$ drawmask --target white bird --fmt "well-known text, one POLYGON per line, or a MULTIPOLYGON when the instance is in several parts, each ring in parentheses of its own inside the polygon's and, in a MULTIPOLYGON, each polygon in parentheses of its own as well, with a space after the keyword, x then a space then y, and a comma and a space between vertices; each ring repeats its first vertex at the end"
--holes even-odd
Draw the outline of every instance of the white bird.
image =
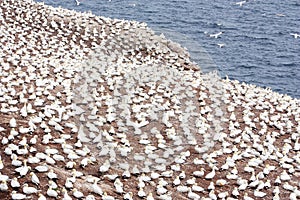
POLYGON ((225 44, 223 43, 218 43, 217 45, 221 48, 225 46, 225 44))
POLYGON ((196 183, 196 179, 197 178, 193 177, 192 178, 187 180, 186 183, 188 185, 192 185, 196 183))
POLYGON ((197 192, 203 192, 204 190, 204 188, 200 186, 196 183, 192 186, 192 191, 197 192))
POLYGON ((274 194, 279 194, 280 192, 279 186, 275 186, 274 190, 271 192, 274 194))
POLYGON ((30 139, 29 143, 32 144, 36 144, 37 143, 38 135, 36 135, 30 139))
POLYGON ((13 177, 10 184, 13 188, 19 188, 20 187, 20 183, 19 183, 17 178, 15 177, 13 177))
POLYGON ((176 188, 178 192, 185 193, 189 191, 189 187, 181 185, 180 185, 176 188))
POLYGON ((182 172, 178 175, 180 179, 185 179, 186 177, 185 171, 180 171, 182 172))
POLYGON ((292 35, 296 40, 299 36, 300 38, 300 34, 294 33, 290 33, 290 35, 292 35))
POLYGON ((218 198, 223 199, 224 199, 229 195, 228 191, 224 191, 226 192, 221 192, 218 194, 218 198))
POLYGON ((85 200, 95 200, 97 199, 93 196, 95 195, 89 195, 87 196, 86 196, 85 200))
POLYGON ((145 183, 141 180, 139 180, 138 187, 139 188, 144 188, 145 187, 145 183))
POLYGON ((14 166, 18 167, 22 166, 22 161, 18 160, 18 156, 16 154, 12 154, 11 156, 12 160, 12 163, 10 163, 14 166))
POLYGON ((75 0, 77 6, 79 6, 81 2, 79 0, 75 0))
POLYGON ((94 179, 94 182, 92 186, 92 189, 94 193, 101 195, 103 194, 102 188, 99 186, 98 186, 97 182, 99 181, 96 179, 94 179))
POLYGON ((77 188, 74 188, 72 191, 73 196, 77 198, 77 199, 82 198, 84 197, 83 193, 77 190, 77 188))
POLYGON ((272 171, 275 170, 275 166, 272 166, 268 164, 266 164, 264 170, 263 168, 263 172, 266 176, 267 175, 272 171))
POLYGON ((72 200, 72 197, 70 197, 66 189, 64 188, 62 188, 63 199, 61 200, 72 200))
POLYGON ((21 116, 25 118, 25 116, 26 118, 28 114, 27 111, 26 102, 24 105, 20 110, 20 112, 21 116))
POLYGON ((40 182, 39 179, 34 172, 31 172, 30 175, 31 176, 31 180, 34 184, 39 185, 40 182))
POLYGON ((25 165, 20 167, 19 167, 14 170, 20 174, 20 176, 25 176, 27 173, 31 168, 30 166, 25 165))
POLYGON ((202 168, 198 171, 194 171, 193 174, 195 177, 202 177, 203 176, 205 172, 203 171, 205 171, 204 168, 202 168))
POLYGON ((6 180, 2 180, 0 184, 0 191, 7 191, 8 190, 8 186, 6 180))
POLYGON ((216 185, 219 186, 223 186, 227 184, 227 181, 224 179, 219 179, 216 181, 216 185))
POLYGON ((295 191, 296 187, 295 189, 295 186, 290 185, 287 181, 284 185, 283 183, 283 188, 286 190, 295 191))
MULTIPOLYGON (((109 179, 111 181, 115 181, 116 179, 117 177, 118 179, 118 174, 108 174, 104 175, 104 177, 109 179)), ((99 182, 99 179, 98 180, 99 182)))
POLYGON ((219 32, 217 33, 208 35, 210 36, 208 37, 212 37, 217 38, 222 34, 223 34, 223 32, 219 32))
POLYGON ((158 184, 162 185, 163 186, 167 186, 169 183, 162 178, 159 178, 159 180, 158 184))
POLYGON ((69 177, 67 179, 66 177, 65 186, 65 187, 69 189, 72 188, 73 188, 73 183, 69 177))
POLYGON ((100 169, 99 167, 100 172, 102 172, 103 173, 108 171, 110 167, 110 163, 109 160, 105 160, 104 164, 100 166, 100 169))
POLYGON ((64 163, 65 159, 64 156, 58 154, 54 154, 56 155, 53 155, 53 159, 56 161, 63 161, 64 163))
POLYGON ((33 194, 38 192, 36 188, 32 187, 29 187, 27 183, 25 183, 23 187, 23 193, 28 194, 33 194))
POLYGON ((81 140, 77 140, 77 141, 74 145, 75 147, 80 148, 83 146, 81 142, 81 140))
POLYGON ((192 192, 191 188, 189 188, 188 197, 189 199, 198 200, 201 198, 200 195, 196 194, 197 193, 192 192))
POLYGON ((264 187, 268 189, 269 188, 271 188, 271 181, 269 179, 264 183, 264 187))
POLYGON ((58 186, 53 180, 49 180, 48 182, 48 186, 55 190, 59 187, 58 186))
POLYGON ((291 179, 290 175, 285 171, 287 170, 283 170, 283 171, 280 176, 280 179, 283 181, 287 181, 291 179))
POLYGON ((57 154, 58 152, 58 150, 53 148, 51 148, 47 146, 46 145, 45 152, 47 154, 57 154))
POLYGON ((75 160, 80 158, 80 156, 79 156, 73 151, 72 151, 68 154, 67 158, 68 156, 68 159, 75 160))
POLYGON ((146 198, 146 200, 154 200, 154 198, 152 192, 149 192, 149 193, 146 198))
POLYGON ((150 174, 151 178, 152 179, 156 179, 160 177, 160 174, 156 172, 151 172, 151 176, 150 174))
POLYGON ((90 142, 90 140, 86 135, 84 131, 84 126, 82 125, 80 125, 78 132, 77 139, 78 137, 79 141, 86 142, 90 142))
POLYGON ((56 172, 55 174, 53 169, 52 169, 47 173, 47 177, 50 179, 57 179, 58 178, 56 172))
POLYGON ((232 189, 232 194, 234 197, 238 197, 239 196, 239 192, 237 187, 234 187, 233 191, 232 189))
POLYGON ((21 141, 19 142, 19 146, 23 146, 27 145, 27 138, 24 136, 23 136, 21 141))
POLYGON ((114 185, 116 189, 117 193, 121 193, 122 194, 124 192, 123 187, 123 183, 119 180, 121 179, 117 178, 114 183, 114 185))
POLYGON ((158 195, 162 195, 168 192, 169 191, 165 188, 160 184, 159 184, 156 189, 156 191, 158 195))
MULTIPOLYGON (((8 138, 3 136, 2 140, 1 141, 2 144, 4 145, 8 144, 9 140, 8 138)), ((0 132, 1 132, 1 131, 0 130, 0 132)))
POLYGON ((38 196, 38 200, 46 200, 46 198, 43 194, 39 193, 38 196))
POLYGON ((6 129, 0 126, 0 132, 7 130, 6 129))
POLYGON ((247 2, 245 1, 239 1, 241 2, 237 2, 234 4, 241 6, 247 2))
POLYGON ((80 163, 80 165, 83 167, 81 168, 85 168, 89 163, 91 163, 90 159, 86 157, 87 158, 82 159, 80 163))
POLYGON ((207 189, 210 190, 214 190, 215 188, 214 183, 215 182, 211 181, 207 189))
POLYGON ((71 174, 75 177, 80 177, 84 175, 81 171, 77 171, 76 169, 72 169, 72 170, 71 174))
POLYGON ((102 200, 115 200, 115 198, 114 197, 109 195, 105 192, 104 193, 102 197, 102 200))
POLYGON ((68 169, 72 169, 76 166, 76 162, 72 161, 68 161, 66 165, 67 170, 68 169))
POLYGON ((298 137, 295 142, 294 147, 294 151, 299 151, 300 150, 300 146, 299 137, 298 137))
POLYGON ((47 190, 47 194, 49 197, 53 197, 57 198, 58 196, 58 192, 54 190, 52 189, 54 188, 49 187, 47 190))
POLYGON ((138 192, 138 196, 142 198, 146 197, 146 193, 144 192, 143 188, 140 188, 138 192))
POLYGON ((248 164, 244 167, 244 171, 247 172, 251 173, 254 172, 254 168, 250 167, 248 164))
POLYGON ((262 192, 257 189, 255 189, 254 192, 254 196, 256 197, 260 197, 260 198, 265 196, 267 194, 264 192, 262 192))
POLYGON ((244 195, 244 200, 254 200, 252 197, 248 196, 248 195, 247 191, 244 195))
POLYGON ((13 116, 13 119, 12 117, 9 123, 11 128, 15 128, 17 125, 16 120, 13 116))
POLYGON ((35 167, 35 171, 36 170, 39 172, 47 172, 49 168, 45 163, 44 165, 40 165, 35 167))
POLYGON ((15 192, 17 191, 12 191, 11 194, 11 198, 14 200, 20 200, 28 198, 26 195, 19 193, 15 192))
POLYGON ((217 197, 214 191, 215 190, 211 190, 209 193, 209 198, 212 200, 217 200, 217 197))
POLYGON ((131 192, 127 192, 129 193, 124 194, 123 199, 126 200, 133 200, 132 196, 133 198, 133 193, 131 192))
POLYGON ((215 169, 216 171, 217 167, 213 166, 212 171, 205 176, 205 179, 210 179, 214 178, 215 174, 215 169))
MULTIPOLYGON (((140 181, 141 180, 145 182, 147 182, 151 181, 151 178, 143 173, 140 177, 140 181)), ((160 174, 163 175, 163 174, 164 173, 160 174)))
POLYGON ((280 176, 277 176, 274 182, 276 183, 274 184, 279 184, 277 185, 281 184, 281 181, 280 176))
POLYGON ((173 182, 173 184, 174 186, 178 186, 180 183, 181 182, 179 176, 176 176, 176 177, 173 182))
POLYGON ((289 199, 292 200, 296 200, 299 198, 296 198, 300 196, 293 192, 291 193, 290 194, 289 199))

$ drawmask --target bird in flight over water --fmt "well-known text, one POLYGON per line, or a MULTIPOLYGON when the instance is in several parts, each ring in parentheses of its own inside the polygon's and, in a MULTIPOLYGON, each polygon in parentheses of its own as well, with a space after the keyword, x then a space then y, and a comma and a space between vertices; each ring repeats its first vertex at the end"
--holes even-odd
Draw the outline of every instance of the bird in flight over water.
POLYGON ((296 40, 299 36, 300 39, 300 34, 294 33, 290 33, 290 35, 292 35, 296 40))
POLYGON ((241 6, 247 2, 248 1, 239 1, 241 2, 237 2, 234 4, 241 6))
POLYGON ((220 44, 216 44, 221 48, 225 46, 226 45, 222 43, 218 43, 220 44))
POLYGON ((79 6, 81 2, 79 0, 75 0, 77 6, 79 6))
POLYGON ((222 33, 223 35, 223 32, 218 32, 220 33, 210 34, 209 37, 211 37, 218 38, 222 33))

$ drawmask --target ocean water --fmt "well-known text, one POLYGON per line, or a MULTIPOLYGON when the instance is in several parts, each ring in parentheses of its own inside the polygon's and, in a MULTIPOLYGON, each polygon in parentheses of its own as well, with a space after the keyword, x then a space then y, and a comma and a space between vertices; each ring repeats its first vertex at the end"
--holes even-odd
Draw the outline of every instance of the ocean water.
POLYGON ((296 98, 300 98, 300 37, 296 38, 291 34, 295 33, 300 34, 300 0, 249 0, 241 6, 237 5, 234 0, 157 0, 81 0, 79 7, 74 0, 43 0, 47 5, 58 6, 79 11, 90 11, 97 15, 113 18, 141 21, 145 22, 158 33, 163 33, 169 38, 179 43, 188 49, 191 55, 193 61, 197 62, 204 72, 218 70, 222 77, 228 76, 231 79, 236 79, 242 82, 254 84, 263 87, 269 87, 280 93, 289 95, 296 98), (223 32, 220 36, 216 38, 209 36, 218 32, 223 32), (217 44, 225 44, 221 49, 217 44))

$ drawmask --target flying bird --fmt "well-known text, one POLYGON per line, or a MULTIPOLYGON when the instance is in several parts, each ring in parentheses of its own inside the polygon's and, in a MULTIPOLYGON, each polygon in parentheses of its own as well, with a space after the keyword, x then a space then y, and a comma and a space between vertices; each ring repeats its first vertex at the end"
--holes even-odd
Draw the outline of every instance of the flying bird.
POLYGON ((245 1, 239 1, 241 2, 237 2, 234 4, 241 6, 247 2, 245 1))
POLYGON ((79 6, 81 2, 79 0, 75 0, 77 6, 79 6))
POLYGON ((221 48, 225 46, 226 45, 222 43, 218 43, 220 44, 216 44, 221 48))
POLYGON ((300 38, 300 34, 294 33, 290 33, 290 35, 292 35, 296 40, 299 36, 300 38))
POLYGON ((217 38, 222 34, 224 33, 222 32, 221 32, 214 34, 210 34, 209 37, 212 37, 217 38))

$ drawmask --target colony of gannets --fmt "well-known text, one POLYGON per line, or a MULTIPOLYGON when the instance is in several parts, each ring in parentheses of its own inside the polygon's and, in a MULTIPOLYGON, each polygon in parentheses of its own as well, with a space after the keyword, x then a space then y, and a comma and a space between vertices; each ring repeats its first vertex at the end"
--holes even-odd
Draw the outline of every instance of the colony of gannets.
POLYGON ((161 36, 157 36, 143 23, 121 20, 116 20, 95 16, 90 13, 80 13, 59 8, 54 8, 28 0, 24 1, 9 0, 0 2, 0 78, 0 115, 1 119, 0 126, 0 198, 8 199, 155 199, 300 199, 300 141, 300 114, 299 101, 288 96, 279 94, 269 90, 227 79, 222 81, 216 74, 202 74, 189 59, 185 49, 161 36))

